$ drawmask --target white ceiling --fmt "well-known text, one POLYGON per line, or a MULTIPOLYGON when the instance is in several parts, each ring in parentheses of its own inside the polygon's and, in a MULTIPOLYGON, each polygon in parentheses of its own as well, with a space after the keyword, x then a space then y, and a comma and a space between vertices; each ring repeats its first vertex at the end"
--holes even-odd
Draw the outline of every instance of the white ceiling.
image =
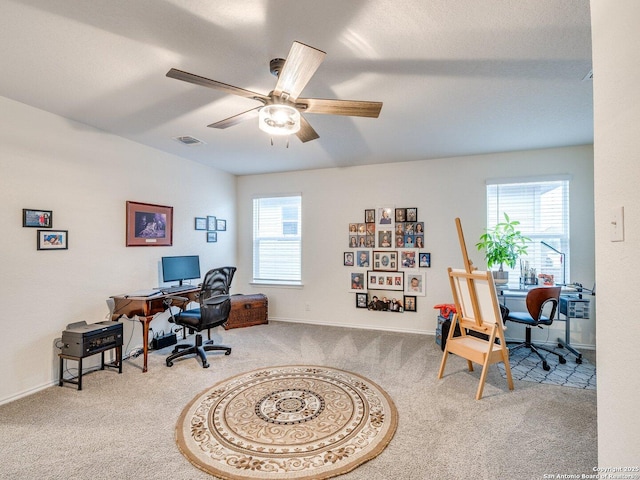
MULTIPOLYGON (((583 0, 27 0, 2 0, 0 19, 0 95, 84 123, 143 144, 235 174, 247 174, 395 162, 593 143, 592 81, 582 81, 591 68, 591 49, 589 1, 583 0), (304 144, 292 135, 288 149, 282 137, 271 144, 269 136, 258 129, 257 118, 223 130, 208 128, 209 124, 260 105, 252 100, 165 77, 171 67, 268 95, 277 81, 269 72, 269 60, 287 55, 294 40, 328 52, 325 60, 301 94, 306 97, 380 101, 384 103, 379 119, 305 114, 320 138, 304 144), (207 144, 186 147, 171 138, 190 134, 207 144)), ((47 129, 46 125, 34 125, 34 130, 47 129)))

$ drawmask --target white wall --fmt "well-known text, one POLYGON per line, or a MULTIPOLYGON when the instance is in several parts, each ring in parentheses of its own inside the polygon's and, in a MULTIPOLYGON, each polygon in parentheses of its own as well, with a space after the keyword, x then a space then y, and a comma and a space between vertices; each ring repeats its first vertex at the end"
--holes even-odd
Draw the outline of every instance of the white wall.
MULTIPOLYGON (((238 177, 238 234, 240 239, 252 238, 252 196, 261 194, 302 193, 303 215, 303 288, 250 287, 252 254, 250 242, 239 242, 237 282, 246 286, 247 293, 262 291, 269 296, 270 317, 282 320, 426 333, 434 333, 437 313, 433 306, 440 303, 451 303, 451 297, 446 272, 448 266, 463 266, 454 219, 460 216, 469 253, 476 266, 483 268, 483 257, 474 246, 486 223, 485 178, 571 174, 571 279, 590 286, 594 280, 593 154, 591 146, 565 148, 369 166, 238 177), (355 308, 355 294, 348 291, 350 272, 357 270, 343 265, 343 252, 348 250, 348 223, 364 221, 364 209, 387 205, 401 207, 417 207, 419 220, 425 222, 425 245, 432 255, 432 267, 424 270, 427 274, 427 297, 418 297, 418 313, 375 312, 355 308)), ((579 345, 595 346, 594 318, 572 322, 572 342, 579 345)), ((564 335, 564 323, 557 323, 549 339, 564 335)), ((509 326, 509 337, 523 337, 523 330, 509 326)))
MULTIPOLYGON (((638 55, 640 4, 637 0, 591 0, 594 85, 594 118, 596 237, 598 300, 597 310, 598 434, 599 467, 623 467, 638 466, 640 447, 640 417, 638 413, 638 394, 640 390, 640 318, 637 313, 640 308, 637 285, 640 268, 640 190, 637 183, 640 178, 640 138, 638 131, 640 124, 640 90, 638 83, 640 64, 638 55), (612 209, 624 206, 624 242, 611 242, 609 237, 612 209)), ((638 472, 627 472, 637 476, 638 472)))
MULTIPOLYGON (((3 360, 0 364, 0 403, 57 382, 57 350, 54 343, 68 323, 83 321, 93 323, 104 320, 107 312, 106 299, 111 295, 157 286, 159 282, 159 260, 162 255, 200 254, 202 270, 235 262, 235 177, 175 156, 168 155, 31 107, 0 97, 0 189, 2 196, 0 223, 3 227, 1 258, 0 293, 3 360), (125 204, 127 200, 174 206, 174 238, 172 247, 125 247, 125 204), (22 228, 22 208, 53 210, 53 227, 69 231, 69 249, 62 251, 36 251, 36 228, 22 228), (216 215, 228 220, 228 231, 218 235, 218 243, 207 243, 204 232, 194 230, 194 216, 216 215)), ((139 322, 125 322, 125 338, 135 331, 133 344, 141 344, 139 322)))

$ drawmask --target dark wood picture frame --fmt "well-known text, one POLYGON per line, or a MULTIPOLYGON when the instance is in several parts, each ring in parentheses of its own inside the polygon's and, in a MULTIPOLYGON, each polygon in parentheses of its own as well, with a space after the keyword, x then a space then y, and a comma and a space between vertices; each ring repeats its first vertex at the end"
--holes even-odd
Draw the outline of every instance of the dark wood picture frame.
POLYGON ((356 293, 356 308, 368 308, 368 294, 365 292, 360 292, 356 293))
POLYGON ((68 230, 37 230, 37 250, 68 250, 68 230))
POLYGON ((53 228, 53 213, 51 210, 31 209, 23 209, 23 227, 38 228, 53 228))
POLYGON ((126 201, 126 246, 171 246, 173 238, 173 207, 160 205, 126 201))
POLYGON ((404 295, 403 301, 404 305, 404 311, 407 312, 417 312, 417 297, 412 295, 404 295))
POLYGON ((206 218, 202 217, 195 217, 195 221, 194 226, 195 226, 195 230, 206 230, 207 228, 207 222, 206 218))

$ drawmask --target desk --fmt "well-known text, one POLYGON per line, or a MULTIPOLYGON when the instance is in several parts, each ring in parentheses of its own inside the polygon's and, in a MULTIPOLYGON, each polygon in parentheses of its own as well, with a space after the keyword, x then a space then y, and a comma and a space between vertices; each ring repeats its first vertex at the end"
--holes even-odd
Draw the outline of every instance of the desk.
MULTIPOLYGON (((556 321, 565 321, 565 339, 557 338, 558 347, 563 347, 576 356, 576 363, 582 363, 582 354, 570 345, 570 322, 572 318, 589 318, 589 300, 581 297, 585 294, 572 290, 565 293, 561 293, 557 313, 556 321), (559 317, 562 314, 564 318, 559 317)), ((502 297, 504 306, 508 298, 525 300, 529 290, 516 290, 502 289, 498 286, 496 286, 498 297, 502 297)))
POLYGON ((194 288, 189 290, 177 292, 170 294, 159 294, 148 297, 140 297, 125 295, 127 294, 111 296, 114 301, 114 309, 112 315, 112 320, 115 321, 123 315, 130 317, 137 316, 143 327, 143 353, 144 357, 143 366, 143 373, 147 371, 149 325, 153 319, 155 314, 163 312, 167 309, 163 302, 167 297, 174 296, 186 297, 191 301, 195 301, 200 288, 194 286, 194 288))

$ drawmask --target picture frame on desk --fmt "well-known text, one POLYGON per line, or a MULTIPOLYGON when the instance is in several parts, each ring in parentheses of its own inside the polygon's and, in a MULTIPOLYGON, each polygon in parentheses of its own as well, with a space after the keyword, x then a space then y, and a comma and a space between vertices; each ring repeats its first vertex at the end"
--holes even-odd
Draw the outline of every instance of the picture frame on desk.
POLYGON ((53 224, 53 212, 50 210, 23 209, 23 227, 42 228, 52 228, 53 224))
POLYGON ((68 250, 68 230, 37 230, 37 250, 68 250))
POLYGON ((160 205, 126 201, 126 246, 172 246, 173 220, 173 207, 160 205))

